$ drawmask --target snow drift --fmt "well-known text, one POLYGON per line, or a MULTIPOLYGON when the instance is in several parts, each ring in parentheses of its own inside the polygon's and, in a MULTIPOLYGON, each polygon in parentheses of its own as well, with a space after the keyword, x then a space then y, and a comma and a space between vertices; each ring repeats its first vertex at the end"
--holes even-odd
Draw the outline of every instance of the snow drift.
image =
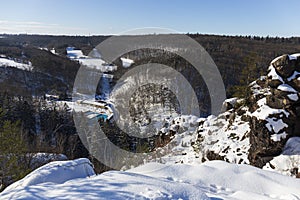
POLYGON ((109 171, 99 175, 95 175, 87 159, 80 159, 78 160, 53 162, 36 170, 21 180, 8 187, 4 192, 0 193, 0 199, 108 199, 202 199, 210 199, 214 200, 227 199, 270 199, 295 200, 300 198, 300 180, 285 176, 275 173, 262 170, 251 166, 245 165, 230 164, 223 161, 210 161, 200 165, 170 164, 149 163, 143 166, 127 171, 109 171))

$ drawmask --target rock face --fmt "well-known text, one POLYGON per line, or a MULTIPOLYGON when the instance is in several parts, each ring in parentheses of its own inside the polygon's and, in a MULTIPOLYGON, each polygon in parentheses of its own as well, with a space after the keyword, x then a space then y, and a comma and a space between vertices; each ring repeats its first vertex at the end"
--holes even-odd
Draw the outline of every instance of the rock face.
MULTIPOLYGON (((296 136, 300 136, 299 122, 300 118, 299 112, 300 108, 300 104, 299 93, 300 89, 297 84, 300 79, 300 54, 296 54, 292 55, 284 55, 277 58, 272 61, 269 67, 267 78, 260 83, 260 87, 270 90, 263 95, 266 101, 264 106, 270 108, 260 111, 265 112, 265 116, 259 115, 252 117, 250 124, 250 139, 251 147, 249 151, 249 157, 250 163, 258 167, 262 167, 275 156, 280 154, 282 151, 287 139, 296 136)), ((256 96, 255 92, 253 95, 256 96)))
POLYGON ((263 167, 275 157, 282 153, 287 140, 292 137, 300 137, 300 100, 299 96, 300 88, 300 54, 295 54, 291 55, 283 55, 273 60, 270 64, 267 74, 249 85, 252 91, 251 97, 245 101, 234 99, 229 99, 224 102, 223 110, 225 112, 215 117, 205 119, 199 127, 198 132, 198 139, 196 143, 202 149, 203 161, 207 160, 220 159, 225 160, 229 162, 250 164, 259 167, 263 167))

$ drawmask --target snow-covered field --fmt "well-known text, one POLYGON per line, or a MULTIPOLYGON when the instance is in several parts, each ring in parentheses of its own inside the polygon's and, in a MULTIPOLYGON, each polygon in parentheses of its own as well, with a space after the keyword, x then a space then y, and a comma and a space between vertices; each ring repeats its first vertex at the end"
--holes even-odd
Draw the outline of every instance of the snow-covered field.
POLYGON ((254 199, 267 200, 269 199, 296 200, 300 199, 300 180, 256 168, 251 166, 245 165, 230 164, 223 161, 211 161, 198 165, 175 164, 169 165, 165 164, 151 163, 126 171, 109 171, 96 176, 88 159, 80 159, 72 161, 58 161, 50 163, 36 170, 21 180, 13 184, 0 193, 0 199, 109 199, 205 199, 217 200, 226 199, 254 199))

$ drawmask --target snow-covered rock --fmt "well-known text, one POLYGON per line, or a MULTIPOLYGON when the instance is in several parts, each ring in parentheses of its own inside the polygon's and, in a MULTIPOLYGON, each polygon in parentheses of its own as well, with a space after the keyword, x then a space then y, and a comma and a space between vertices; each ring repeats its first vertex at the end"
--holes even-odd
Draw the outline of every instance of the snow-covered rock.
POLYGON ((300 178, 300 137, 291 137, 287 142, 282 153, 278 156, 275 157, 264 166, 263 169, 278 172, 285 175, 296 177, 300 178))
POLYGON ((237 163, 249 164, 248 156, 248 152, 250 147, 250 142, 247 136, 250 131, 250 127, 248 122, 243 121, 239 115, 232 110, 230 110, 214 118, 209 118, 200 125, 198 131, 198 136, 197 143, 200 154, 202 154, 203 160, 211 160, 220 159, 228 161, 228 162, 237 163))
POLYGON ((300 137, 300 124, 298 123, 300 119, 299 94, 300 90, 294 82, 299 77, 298 73, 300 66, 300 59, 296 53, 291 56, 287 55, 274 59, 270 65, 268 74, 253 82, 248 86, 251 88, 252 94, 249 99, 241 100, 234 98, 229 99, 224 102, 224 112, 218 116, 207 118, 201 122, 198 131, 198 137, 196 142, 193 146, 195 150, 199 152, 198 158, 202 158, 202 161, 209 160, 224 160, 233 163, 244 163, 262 167, 274 157, 282 152, 287 139, 296 136, 300 137))

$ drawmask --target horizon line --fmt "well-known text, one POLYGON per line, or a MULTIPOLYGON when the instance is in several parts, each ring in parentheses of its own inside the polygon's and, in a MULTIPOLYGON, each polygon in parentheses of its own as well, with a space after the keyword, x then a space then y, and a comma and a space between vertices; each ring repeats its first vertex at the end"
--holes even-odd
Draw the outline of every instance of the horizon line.
POLYGON ((283 36, 275 35, 277 36, 271 35, 263 35, 243 34, 229 34, 209 33, 189 32, 179 32, 177 33, 171 32, 169 33, 152 33, 132 34, 60 34, 40 33, 0 33, 1 36, 20 36, 24 35, 33 36, 47 36, 66 37, 98 37, 103 36, 107 37, 114 36, 124 36, 129 35, 127 36, 134 35, 157 35, 176 34, 195 35, 217 36, 226 37, 248 37, 255 38, 253 37, 268 38, 283 38, 287 39, 292 38, 300 38, 300 36, 283 36))

